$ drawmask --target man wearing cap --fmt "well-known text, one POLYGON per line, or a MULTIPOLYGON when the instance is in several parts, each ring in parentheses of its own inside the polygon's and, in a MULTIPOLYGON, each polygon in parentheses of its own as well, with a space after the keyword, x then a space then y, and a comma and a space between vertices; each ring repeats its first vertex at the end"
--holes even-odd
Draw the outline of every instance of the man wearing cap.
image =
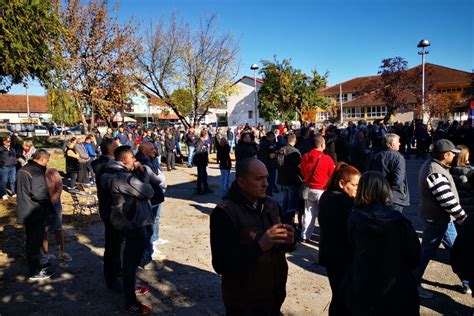
MULTIPOLYGON (((430 260, 435 257, 438 248, 442 241, 445 248, 450 250, 456 238, 457 234, 453 221, 460 223, 467 217, 459 202, 459 196, 454 182, 449 170, 450 166, 456 153, 460 152, 451 141, 444 139, 437 140, 433 147, 432 158, 426 161, 421 168, 419 175, 420 203, 420 209, 419 214, 425 224, 422 242, 422 252, 420 264, 416 272, 419 284, 421 284, 421 280, 425 270, 430 260)), ((433 294, 419 286, 419 295, 423 298, 432 298, 433 294)), ((463 280, 463 288, 465 293, 470 293, 469 283, 463 280)))

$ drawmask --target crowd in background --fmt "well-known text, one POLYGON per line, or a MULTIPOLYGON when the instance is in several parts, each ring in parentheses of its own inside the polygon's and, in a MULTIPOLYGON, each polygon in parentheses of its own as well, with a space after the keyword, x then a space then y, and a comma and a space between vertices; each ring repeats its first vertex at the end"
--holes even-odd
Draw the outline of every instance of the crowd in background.
MULTIPOLYGON (((295 228, 295 240, 311 244, 316 220, 321 229, 320 263, 326 267, 333 294, 330 314, 339 315, 348 309, 340 289, 347 280, 340 277, 348 272, 352 280, 351 296, 356 314, 379 308, 410 313, 417 310, 418 296, 431 297, 420 285, 424 270, 441 242, 452 249, 456 235, 455 222, 460 225, 474 210, 474 170, 469 160, 469 154, 474 148, 474 134, 471 122, 439 122, 435 129, 419 121, 387 125, 380 121, 373 123, 360 121, 341 128, 332 125, 316 127, 313 123, 298 127, 284 123, 267 131, 264 126, 214 127, 210 125, 197 129, 191 127, 183 130, 176 126, 149 129, 138 125, 109 128, 103 136, 97 130, 86 136, 79 135, 66 140, 63 148, 67 173, 65 183, 69 192, 83 189, 84 184, 97 184, 99 210, 105 229, 104 274, 108 288, 124 292, 127 311, 146 314, 152 310, 138 301, 136 296, 148 292, 147 287, 135 285, 136 268, 151 266, 159 251, 156 246, 167 241, 159 238, 159 220, 167 184, 161 164, 170 172, 179 164, 197 168, 197 195, 213 193, 207 179, 207 168, 210 154, 215 153, 221 176, 220 196, 225 200, 231 187, 231 173, 234 156, 236 166, 250 158, 256 158, 263 163, 267 171, 266 196, 283 191, 283 200, 279 207, 282 220, 295 228), (429 202, 451 205, 441 207, 445 215, 441 227, 435 234, 433 226, 426 229, 436 241, 428 242, 424 237, 421 246, 410 222, 403 215, 403 209, 410 205, 405 160, 414 157, 424 159, 432 155, 425 168, 437 168, 433 161, 447 168, 438 170, 443 179, 430 178, 431 174, 420 175, 420 190, 428 183, 426 189, 434 200, 429 202), (378 268, 369 259, 382 250, 390 250, 386 256, 385 269, 379 273, 380 280, 375 280, 369 267, 378 268), (439 187, 444 187, 442 202, 437 197, 439 187), (358 257, 364 250, 373 251, 368 257, 358 257), (377 306, 373 305, 371 295, 380 299, 377 306), (384 286, 390 286, 390 291, 380 294, 384 286), (397 306, 398 299, 404 300, 406 304, 397 306), (374 242, 366 237, 383 238, 374 242), (122 255, 120 249, 125 241, 125 249, 122 255), (385 220, 383 225, 377 222, 381 217, 385 220), (123 284, 117 281, 122 273, 123 284), (448 196, 458 203, 448 202, 448 196), (389 278, 399 278, 394 284, 389 278), (443 240, 449 235, 451 241, 443 240)), ((50 214, 31 224, 27 212, 20 216, 27 233, 27 255, 32 280, 50 277, 44 268, 52 256, 48 253, 47 232, 54 232, 58 243, 58 258, 67 261, 73 260, 64 250, 61 222, 61 194, 63 182, 57 170, 45 167, 50 156, 43 150, 36 150, 31 141, 21 142, 14 136, 2 138, 0 150, 1 194, 3 199, 16 198, 27 206, 33 190, 31 172, 42 173, 46 179, 42 194, 48 199, 43 206, 51 210, 50 214), (23 171, 20 182, 16 184, 17 170, 23 171)), ((460 273, 464 291, 470 294, 469 279, 460 273)), ((429 223, 431 217, 424 214, 429 223)))

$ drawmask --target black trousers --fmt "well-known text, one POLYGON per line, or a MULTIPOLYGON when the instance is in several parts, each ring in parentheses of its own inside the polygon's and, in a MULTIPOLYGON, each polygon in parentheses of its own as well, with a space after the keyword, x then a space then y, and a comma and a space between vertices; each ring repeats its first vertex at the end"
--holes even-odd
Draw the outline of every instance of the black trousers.
POLYGON ((112 288, 117 281, 117 278, 120 273, 122 269, 121 258, 121 248, 123 241, 123 232, 115 229, 112 225, 109 220, 104 221, 105 229, 105 248, 103 262, 104 263, 103 270, 104 275, 107 287, 112 288))
POLYGON ((203 191, 208 189, 208 185, 207 178, 208 177, 207 172, 206 166, 198 166, 197 169, 197 190, 199 191, 203 191))
POLYGON ((123 270, 123 284, 125 300, 125 307, 127 308, 136 303, 137 301, 135 292, 136 274, 137 269, 141 261, 145 247, 146 237, 145 227, 124 231, 125 245, 123 257, 123 262, 122 266, 123 270))
POLYGON ((80 162, 80 169, 78 173, 78 182, 81 183, 89 182, 87 164, 87 162, 80 162))
POLYGON ((167 170, 169 171, 173 168, 175 168, 175 155, 173 151, 167 151, 167 170))
POLYGON ((342 315, 346 315, 346 308, 342 285, 345 275, 347 271, 347 267, 342 265, 340 266, 336 266, 328 265, 326 269, 329 281, 332 292, 332 299, 329 308, 329 315, 334 316, 342 315))
POLYGON ((47 217, 48 213, 47 210, 41 209, 37 209, 30 214, 25 220, 24 224, 26 235, 26 258, 29 270, 29 275, 32 276, 36 274, 41 270, 40 259, 40 249, 42 245, 47 217))

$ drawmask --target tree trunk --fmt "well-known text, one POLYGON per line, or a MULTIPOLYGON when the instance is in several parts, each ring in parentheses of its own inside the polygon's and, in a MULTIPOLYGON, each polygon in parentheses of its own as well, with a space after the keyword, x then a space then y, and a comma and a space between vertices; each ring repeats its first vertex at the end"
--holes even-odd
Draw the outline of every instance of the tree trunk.
POLYGON ((90 126, 92 131, 95 127, 95 106, 92 105, 91 110, 91 124, 90 126))
POLYGON ((87 125, 86 117, 85 117, 82 104, 80 102, 76 97, 75 100, 78 108, 80 112, 81 118, 83 124, 84 130, 86 133, 88 132, 87 125))

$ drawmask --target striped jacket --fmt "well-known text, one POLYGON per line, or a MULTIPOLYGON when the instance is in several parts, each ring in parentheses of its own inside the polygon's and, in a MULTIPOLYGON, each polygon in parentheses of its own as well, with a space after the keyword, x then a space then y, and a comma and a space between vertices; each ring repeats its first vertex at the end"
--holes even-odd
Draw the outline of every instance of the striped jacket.
POLYGON ((431 159, 424 163, 420 170, 419 177, 420 199, 420 217, 426 220, 437 223, 446 223, 451 221, 451 217, 458 221, 464 221, 466 214, 459 202, 459 196, 453 179, 449 171, 449 166, 444 165, 437 160, 431 159))

